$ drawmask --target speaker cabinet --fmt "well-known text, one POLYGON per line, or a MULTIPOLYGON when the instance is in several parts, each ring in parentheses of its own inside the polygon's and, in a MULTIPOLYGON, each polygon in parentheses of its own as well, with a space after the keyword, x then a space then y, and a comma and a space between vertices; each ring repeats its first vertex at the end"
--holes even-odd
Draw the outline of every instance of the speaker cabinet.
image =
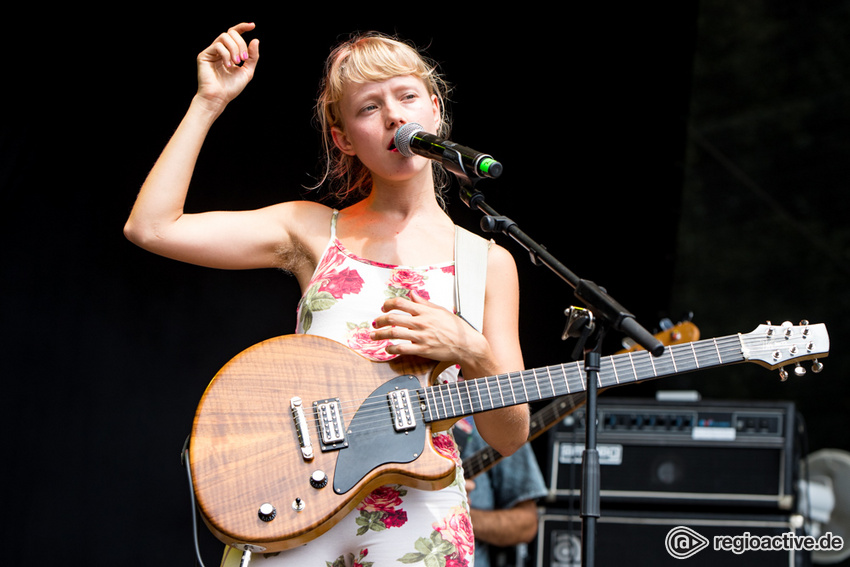
MULTIPOLYGON (((799 529, 791 516, 766 514, 750 515, 708 514, 693 514, 651 511, 606 511, 597 521, 595 554, 596 564, 602 567, 633 565, 708 567, 733 567, 737 566, 758 567, 807 567, 810 563, 810 553, 791 549, 753 550, 734 552, 732 543, 754 538, 766 545, 766 537, 772 542, 782 542, 786 534, 797 535, 799 529), (695 545, 705 540, 709 543, 686 558, 674 556, 668 549, 668 533, 675 537, 682 528, 686 528, 695 545), (724 538, 728 548, 714 548, 715 538, 724 538)), ((535 545, 536 567, 579 567, 581 563, 581 518, 574 513, 545 508, 540 516, 538 533, 535 545)), ((683 547, 673 551, 681 556, 683 547)))
MULTIPOLYGON (((608 399, 601 397, 598 404, 597 443, 600 459, 600 494, 602 504, 637 503, 756 507, 785 511, 794 508, 797 453, 794 434, 795 408, 791 402, 735 402, 705 401, 690 403, 666 403, 635 399, 608 399)), ((550 431, 549 480, 549 502, 578 498, 581 484, 581 460, 585 445, 586 416, 582 407, 550 431)))

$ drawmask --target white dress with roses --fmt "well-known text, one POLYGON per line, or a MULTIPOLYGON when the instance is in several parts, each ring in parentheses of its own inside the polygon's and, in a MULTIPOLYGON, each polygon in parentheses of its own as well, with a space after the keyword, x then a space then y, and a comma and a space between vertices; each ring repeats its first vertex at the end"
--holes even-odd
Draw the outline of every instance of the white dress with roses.
MULTIPOLYGON (((456 481, 447 488, 436 491, 425 491, 401 485, 386 485, 372 492, 354 510, 327 532, 299 548, 272 555, 254 554, 250 565, 290 567, 375 567, 410 565, 416 567, 473 567, 474 542, 461 466, 457 467, 456 481)), ((407 295, 412 290, 435 304, 454 311, 454 262, 422 267, 401 267, 374 262, 351 254, 336 237, 336 223, 339 212, 334 210, 331 225, 331 239, 298 306, 297 332, 331 338, 376 361, 390 360, 394 356, 386 352, 387 341, 370 341, 369 336, 373 320, 381 314, 381 306, 387 298, 407 295)), ((460 463, 456 445, 449 432, 434 433, 434 445, 439 451, 460 463)), ((228 547, 222 567, 237 567, 241 553, 228 547)), ((440 375, 440 381, 457 381, 458 369, 452 366, 440 375)))

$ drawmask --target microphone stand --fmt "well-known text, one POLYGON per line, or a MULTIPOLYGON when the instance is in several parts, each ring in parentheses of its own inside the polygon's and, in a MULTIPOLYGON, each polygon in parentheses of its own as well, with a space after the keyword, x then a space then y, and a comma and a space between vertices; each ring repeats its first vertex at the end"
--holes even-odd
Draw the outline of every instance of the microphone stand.
POLYGON ((596 436, 596 414, 598 379, 603 339, 609 330, 613 329, 624 333, 656 357, 664 352, 664 345, 637 322, 633 315, 607 294, 605 290, 592 282, 578 277, 540 245, 523 232, 514 221, 499 214, 485 202, 484 195, 474 188, 478 180, 462 173, 457 175, 460 185, 460 197, 469 208, 479 210, 485 215, 480 222, 481 229, 486 232, 500 232, 512 238, 527 250, 534 265, 545 265, 574 289, 575 296, 586 305, 586 309, 572 307, 565 312, 569 317, 562 339, 570 337, 578 338, 578 343, 573 353, 575 360, 584 351, 586 377, 586 414, 587 418, 585 448, 582 461, 581 516, 582 520, 582 566, 589 567, 595 565, 596 521, 600 515, 600 475, 596 436))

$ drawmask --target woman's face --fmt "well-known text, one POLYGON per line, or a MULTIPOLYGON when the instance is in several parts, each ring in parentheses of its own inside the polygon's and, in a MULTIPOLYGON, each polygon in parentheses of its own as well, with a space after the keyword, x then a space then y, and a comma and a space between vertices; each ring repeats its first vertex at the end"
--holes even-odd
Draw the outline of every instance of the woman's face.
POLYGON ((373 178, 396 179, 431 165, 427 159, 418 157, 406 158, 395 149, 394 136, 399 127, 407 123, 417 122, 427 131, 436 132, 440 123, 440 111, 437 96, 430 94, 422 79, 412 76, 399 76, 382 81, 347 85, 340 104, 342 127, 333 127, 332 133, 335 144, 347 155, 356 156, 372 172, 373 178))

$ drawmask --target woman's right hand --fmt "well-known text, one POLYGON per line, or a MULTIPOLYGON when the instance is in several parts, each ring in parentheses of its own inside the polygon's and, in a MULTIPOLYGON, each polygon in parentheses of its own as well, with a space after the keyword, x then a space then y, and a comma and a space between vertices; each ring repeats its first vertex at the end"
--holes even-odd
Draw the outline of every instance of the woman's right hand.
POLYGON ((255 38, 246 44, 243 34, 256 28, 254 23, 240 23, 218 36, 212 44, 197 56, 198 78, 198 96, 206 102, 222 108, 239 94, 253 77, 259 55, 259 40, 255 38))

